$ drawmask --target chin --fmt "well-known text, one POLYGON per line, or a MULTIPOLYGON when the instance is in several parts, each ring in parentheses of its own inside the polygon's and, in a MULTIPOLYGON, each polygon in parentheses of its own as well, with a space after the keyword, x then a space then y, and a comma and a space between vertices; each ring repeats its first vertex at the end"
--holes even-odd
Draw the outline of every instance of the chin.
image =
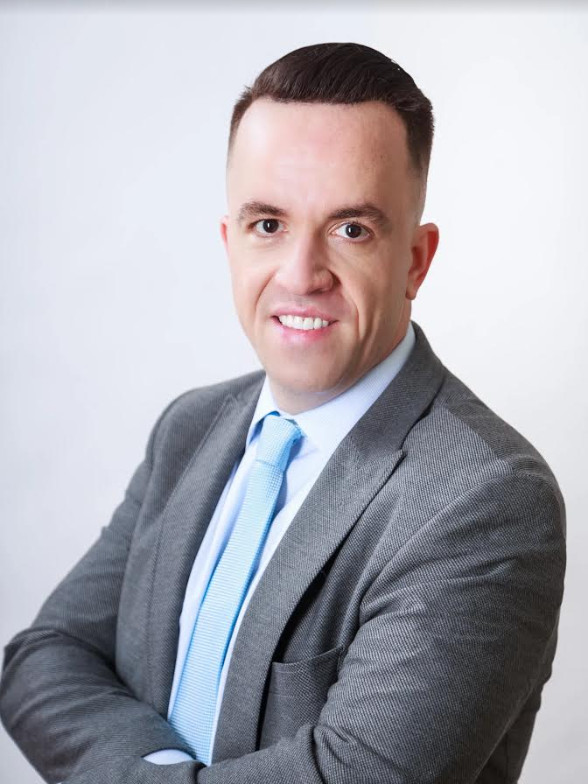
POLYGON ((336 396, 339 392, 340 382, 339 378, 325 374, 323 369, 320 375, 302 371, 302 373, 283 373, 272 374, 268 372, 275 393, 286 399, 301 405, 301 410, 312 408, 317 406, 336 396))

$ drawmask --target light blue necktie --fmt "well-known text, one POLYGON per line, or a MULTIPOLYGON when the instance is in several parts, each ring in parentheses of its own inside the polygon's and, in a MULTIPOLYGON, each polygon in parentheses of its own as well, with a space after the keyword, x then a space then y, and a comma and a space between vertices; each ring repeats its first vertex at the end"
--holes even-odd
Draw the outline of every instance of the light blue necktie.
POLYGON ((213 572, 205 592, 194 627, 171 716, 169 721, 192 749, 199 761, 209 765, 212 728, 215 714, 219 682, 226 653, 239 612, 255 572, 272 519, 293 443, 303 435, 296 423, 273 413, 264 418, 255 460, 249 474, 244 498, 228 542, 213 572))

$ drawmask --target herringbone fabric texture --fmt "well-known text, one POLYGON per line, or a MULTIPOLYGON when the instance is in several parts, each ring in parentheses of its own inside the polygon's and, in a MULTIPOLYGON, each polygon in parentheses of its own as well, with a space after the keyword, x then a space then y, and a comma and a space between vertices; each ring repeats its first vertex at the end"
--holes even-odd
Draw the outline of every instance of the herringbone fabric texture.
POLYGON ((302 433, 296 423, 278 415, 270 414, 263 421, 257 452, 247 483, 245 495, 229 540, 212 575, 196 620, 170 722, 190 746, 198 760, 209 765, 212 728, 215 714, 219 681, 227 649, 239 612, 256 569, 273 516, 292 446, 302 433))

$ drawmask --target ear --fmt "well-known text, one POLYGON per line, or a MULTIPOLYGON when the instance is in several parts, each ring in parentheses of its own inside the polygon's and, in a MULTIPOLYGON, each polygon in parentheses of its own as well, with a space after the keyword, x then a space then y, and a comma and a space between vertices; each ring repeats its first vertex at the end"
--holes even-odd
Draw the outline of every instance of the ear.
POLYGON ((228 255, 228 227, 229 217, 228 215, 224 215, 221 220, 220 225, 220 230, 221 238, 225 248, 228 255))
POLYGON ((439 229, 435 224, 431 223, 420 225, 415 231, 411 250, 412 256, 412 261, 408 276, 406 294, 407 299, 412 300, 416 299, 417 293, 427 274, 439 242, 439 229))

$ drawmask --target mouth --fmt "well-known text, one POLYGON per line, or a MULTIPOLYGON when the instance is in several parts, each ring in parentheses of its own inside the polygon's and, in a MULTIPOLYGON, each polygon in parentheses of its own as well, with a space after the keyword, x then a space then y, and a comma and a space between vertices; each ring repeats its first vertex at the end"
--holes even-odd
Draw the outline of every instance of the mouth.
POLYGON ((333 322, 322 318, 318 315, 314 316, 303 316, 285 313, 273 317, 286 328, 301 331, 315 331, 322 330, 330 326, 333 322))

